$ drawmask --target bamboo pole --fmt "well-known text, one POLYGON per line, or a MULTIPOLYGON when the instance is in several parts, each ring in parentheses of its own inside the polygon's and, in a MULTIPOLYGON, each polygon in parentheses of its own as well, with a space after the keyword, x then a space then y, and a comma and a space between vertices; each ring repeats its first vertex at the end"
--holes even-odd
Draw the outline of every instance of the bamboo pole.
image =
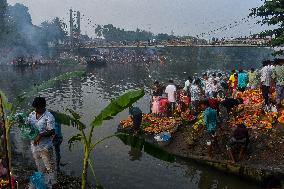
POLYGON ((5 120, 3 104, 2 96, 0 93, 0 112, 1 118, 0 118, 3 125, 4 135, 4 140, 5 150, 6 160, 8 165, 7 169, 8 175, 9 184, 9 188, 12 189, 12 185, 11 172, 10 162, 8 152, 9 154, 8 150, 8 146, 7 135, 10 133, 7 133, 6 125, 5 124, 5 120))

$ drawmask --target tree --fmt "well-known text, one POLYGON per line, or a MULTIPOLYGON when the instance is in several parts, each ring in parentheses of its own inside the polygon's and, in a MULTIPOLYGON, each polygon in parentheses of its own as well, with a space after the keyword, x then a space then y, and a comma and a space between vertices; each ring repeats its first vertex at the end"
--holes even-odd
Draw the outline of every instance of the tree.
POLYGON ((44 41, 47 42, 51 42, 57 44, 61 39, 61 41, 65 39, 67 35, 66 28, 66 24, 63 22, 57 17, 50 22, 46 21, 42 23, 41 23, 40 27, 42 31, 42 36, 44 41))
MULTIPOLYGON (((273 29, 269 29, 262 32, 258 34, 260 37, 268 37, 268 36, 272 37, 271 45, 274 47, 281 46, 284 44, 284 0, 270 0, 268 1, 266 0, 262 6, 251 9, 250 17, 251 16, 260 17, 263 19, 262 20, 258 22, 264 25, 273 26, 273 29)), ((276 54, 283 54, 284 50, 280 50, 275 53, 276 54)))
MULTIPOLYGON (((84 148, 83 170, 82 173, 82 189, 86 189, 87 183, 88 167, 90 166, 92 172, 96 182, 97 186, 96 188, 101 188, 97 179, 95 173, 92 162, 91 161, 90 156, 92 152, 96 147, 99 144, 105 140, 114 136, 118 136, 116 134, 106 137, 96 141, 93 141, 93 134, 95 127, 98 127, 102 125, 103 121, 110 120, 119 113, 129 107, 139 99, 144 96, 144 90, 138 90, 132 91, 126 93, 112 101, 96 116, 90 124, 90 129, 87 130, 85 125, 80 121, 81 117, 79 114, 72 110, 68 109, 72 116, 64 115, 71 121, 72 125, 75 125, 79 133, 70 138, 68 142, 70 146, 75 142, 80 142, 84 148)), ((64 116, 62 113, 61 115, 62 119, 64 116)))
POLYGON ((102 26, 98 25, 96 29, 95 28, 95 32, 99 37, 104 36, 104 38, 108 41, 120 42, 121 41, 147 41, 147 40, 152 38, 153 36, 153 34, 144 30, 136 29, 136 31, 127 31, 123 29, 119 28, 116 27, 111 24, 109 24, 102 26))
POLYGON ((98 25, 95 30, 95 32, 98 37, 102 37, 103 35, 103 29, 101 25, 98 25))
POLYGON ((3 38, 5 31, 6 33, 6 24, 5 20, 7 12, 7 0, 0 0, 0 27, 1 25, 0 30, 0 41, 2 41, 4 37, 3 38))

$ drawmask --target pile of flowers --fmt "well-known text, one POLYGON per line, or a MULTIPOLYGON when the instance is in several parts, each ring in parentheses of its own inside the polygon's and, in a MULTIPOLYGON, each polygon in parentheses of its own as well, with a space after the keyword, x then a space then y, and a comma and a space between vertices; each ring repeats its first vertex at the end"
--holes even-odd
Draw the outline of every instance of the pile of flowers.
POLYGON ((257 90, 248 90, 243 93, 238 94, 238 97, 242 98, 244 101, 244 105, 240 105, 236 108, 236 112, 235 115, 232 115, 230 120, 229 121, 230 125, 233 126, 243 123, 244 124, 248 127, 253 127, 267 129, 271 129, 273 124, 277 122, 277 119, 281 124, 281 120, 284 124, 284 113, 282 113, 282 119, 281 116, 278 119, 278 113, 276 112, 266 112, 262 111, 263 103, 263 98, 260 89, 255 89, 257 90))
POLYGON ((278 122, 282 124, 284 124, 284 112, 283 110, 278 118, 278 122))
MULTIPOLYGON (((157 117, 151 114, 144 114, 142 119, 142 123, 141 126, 144 132, 148 134, 157 134, 163 132, 168 132, 172 133, 176 132, 178 126, 181 125, 182 121, 179 119, 175 118, 161 117, 157 117)), ((120 124, 122 128, 129 128, 133 126, 133 122, 130 116, 127 119, 120 121, 120 124)))
POLYGON ((254 90, 248 90, 242 93, 238 93, 240 94, 236 95, 244 100, 244 104, 257 104, 262 103, 264 99, 263 99, 260 89, 256 89, 254 90))
POLYGON ((3 188, 7 188, 9 183, 9 181, 7 180, 0 179, 0 188, 2 189, 3 188))

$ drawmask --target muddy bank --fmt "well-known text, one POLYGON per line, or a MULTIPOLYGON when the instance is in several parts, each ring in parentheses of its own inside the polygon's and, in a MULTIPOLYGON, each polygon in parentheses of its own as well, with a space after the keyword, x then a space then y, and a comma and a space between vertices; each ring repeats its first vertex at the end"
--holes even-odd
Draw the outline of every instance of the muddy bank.
MULTIPOLYGON (((177 131, 172 136, 172 140, 167 146, 161 146, 153 139, 154 135, 142 134, 137 137, 148 143, 158 147, 154 150, 156 151, 160 149, 170 154, 160 153, 154 153, 154 155, 158 155, 158 158, 166 161, 173 162, 173 155, 184 161, 193 161, 213 168, 220 171, 241 177, 249 181, 255 182, 261 185, 270 175, 281 180, 283 189, 284 185, 284 150, 282 144, 284 140, 283 134, 282 125, 278 125, 268 132, 261 132, 250 129, 251 141, 244 158, 245 159, 239 160, 235 163, 231 163, 227 154, 226 146, 231 134, 231 129, 227 127, 222 128, 222 131, 218 137, 218 144, 214 145, 213 155, 212 159, 208 158, 206 142, 208 140, 206 135, 202 132, 197 135, 193 135, 198 138, 191 139, 193 126, 191 125, 181 125, 177 131)), ((124 143, 131 140, 132 144, 130 145, 139 146, 139 141, 123 137, 120 137, 124 143)), ((131 129, 127 128, 127 129, 119 127, 118 132, 125 133, 132 137, 131 129)))
MULTIPOLYGON (((15 178, 18 182, 19 189, 24 189, 28 187, 29 181, 30 176, 35 172, 36 172, 36 168, 34 164, 29 160, 24 158, 21 154, 18 153, 13 155, 12 169, 15 176, 15 178)), ((57 176, 58 184, 59 188, 62 189, 77 189, 81 188, 81 178, 76 177, 71 175, 68 175, 63 172, 59 172, 57 176)), ((90 189, 95 187, 89 186, 87 187, 90 189)))
POLYGON ((170 144, 161 148, 172 154, 185 158, 197 161, 209 165, 218 169, 224 171, 240 176, 243 176, 259 182, 263 180, 266 176, 273 175, 282 178, 282 183, 284 180, 284 162, 283 133, 276 129, 268 133, 264 133, 261 135, 251 132, 251 141, 247 151, 243 159, 238 161, 237 163, 231 163, 227 154, 226 145, 230 135, 229 131, 223 131, 217 143, 213 149, 213 159, 208 158, 206 142, 207 141, 206 137, 201 137, 193 143, 187 138, 191 129, 185 126, 173 135, 173 139, 170 144))

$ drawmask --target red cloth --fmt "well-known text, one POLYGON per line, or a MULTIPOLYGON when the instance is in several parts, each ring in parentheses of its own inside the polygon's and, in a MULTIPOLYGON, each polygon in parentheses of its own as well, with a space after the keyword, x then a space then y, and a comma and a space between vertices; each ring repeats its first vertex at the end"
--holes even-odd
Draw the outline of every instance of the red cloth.
POLYGON ((185 106, 189 106, 190 102, 190 98, 187 96, 182 96, 181 101, 187 105, 185 106))
POLYGON ((219 109, 219 105, 218 107, 219 101, 216 99, 208 99, 209 103, 209 106, 214 109, 218 111, 219 109))
POLYGON ((160 104, 160 112, 165 113, 167 110, 168 100, 166 98, 162 98, 162 100, 161 98, 159 102, 160 104))

